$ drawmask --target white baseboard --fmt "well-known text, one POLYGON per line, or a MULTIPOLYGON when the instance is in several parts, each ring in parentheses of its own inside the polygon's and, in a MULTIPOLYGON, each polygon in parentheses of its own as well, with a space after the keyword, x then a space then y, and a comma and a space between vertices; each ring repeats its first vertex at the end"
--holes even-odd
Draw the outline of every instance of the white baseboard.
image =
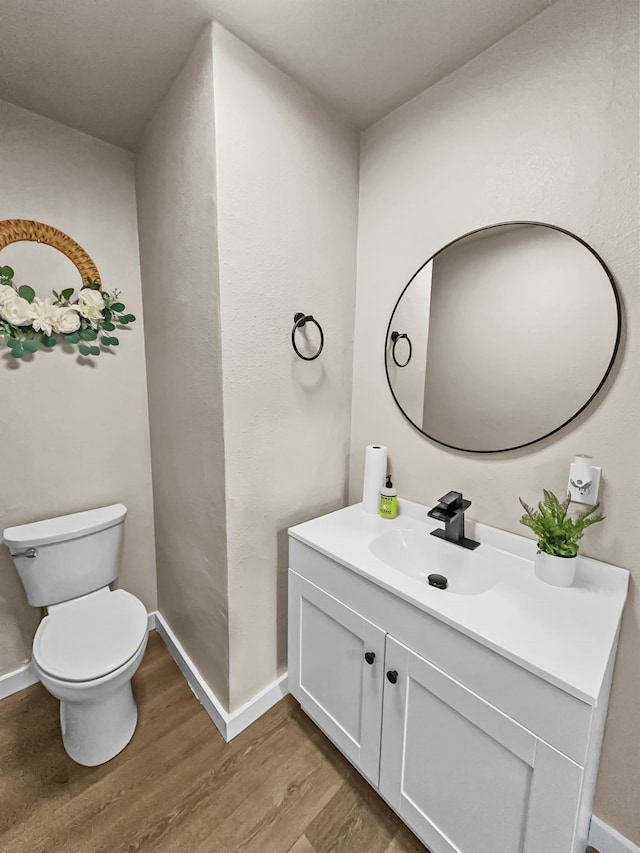
POLYGON ((601 853, 640 853, 640 847, 633 843, 603 821, 594 815, 591 820, 588 843, 601 853))
POLYGON ((228 715, 226 741, 230 740, 254 722, 274 705, 289 693, 288 684, 288 674, 286 672, 235 711, 228 715))
POLYGON ((234 712, 227 712, 206 682, 159 611, 152 614, 155 618, 155 628, 163 639, 168 649, 192 690, 225 740, 229 741, 256 720, 288 693, 288 681, 286 673, 265 688, 250 700, 234 712))
POLYGON ((155 611, 155 627, 192 690, 205 709, 215 725, 226 741, 227 713, 213 692, 209 687, 169 626, 160 613, 155 611))
POLYGON ((38 682, 39 679, 37 674, 29 662, 17 669, 4 675, 0 676, 0 700, 20 691, 38 682))
MULTIPOLYGON (((158 631, 169 651, 191 688, 226 741, 230 740, 250 725, 288 693, 288 678, 286 673, 281 676, 232 713, 227 712, 208 685, 166 621, 158 611, 148 612, 148 629, 158 631)), ((19 668, 0 677, 0 700, 36 683, 40 680, 29 661, 19 668)))

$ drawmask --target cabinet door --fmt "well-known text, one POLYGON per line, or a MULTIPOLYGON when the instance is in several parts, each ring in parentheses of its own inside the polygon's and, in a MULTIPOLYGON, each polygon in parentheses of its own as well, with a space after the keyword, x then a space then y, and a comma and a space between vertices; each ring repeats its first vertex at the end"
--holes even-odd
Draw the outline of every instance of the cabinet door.
POLYGON ((378 786, 385 641, 385 633, 367 620, 289 569, 289 688, 306 712, 371 782, 378 786))
POLYGON ((387 636, 385 671, 398 674, 394 684, 385 678, 380 779, 380 792, 433 853, 573 853, 576 844, 575 831, 583 769, 437 668, 393 639, 387 636))

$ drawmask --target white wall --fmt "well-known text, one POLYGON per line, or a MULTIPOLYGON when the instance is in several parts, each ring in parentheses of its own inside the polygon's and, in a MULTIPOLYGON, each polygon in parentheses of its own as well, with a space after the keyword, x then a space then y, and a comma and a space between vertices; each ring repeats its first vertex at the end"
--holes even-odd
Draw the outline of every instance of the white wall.
POLYGON ((202 35, 190 57, 144 134, 136 156, 139 226, 145 309, 148 321, 146 345, 149 370, 149 398, 155 505, 159 609, 222 703, 228 705, 228 641, 225 485, 216 224, 213 89, 210 27, 202 35))
POLYGON ((520 533, 518 495, 534 500, 543 487, 564 490, 570 461, 575 452, 591 453, 603 467, 605 523, 587 532, 584 552, 631 569, 633 576, 622 632, 595 806, 597 815, 640 844, 640 608, 637 544, 640 539, 640 481, 637 454, 637 433, 640 420, 640 369, 638 264, 638 8, 635 2, 600 3, 596 0, 563 0, 364 133, 362 144, 358 270, 352 422, 350 495, 356 501, 361 488, 364 446, 377 441, 388 445, 399 495, 429 504, 453 487, 474 501, 469 517, 520 533), (398 293, 418 267, 438 249, 459 235, 497 221, 530 219, 557 224, 585 238, 602 256, 617 280, 624 304, 625 328, 618 363, 597 402, 573 424, 554 437, 523 451, 484 457, 445 451, 413 430, 395 406, 386 384, 383 362, 385 328, 398 293))
POLYGON ((136 156, 139 222, 145 307, 148 320, 147 348, 158 567, 159 607, 223 705, 234 710, 286 670, 287 527, 343 505, 346 497, 355 280, 359 137, 326 112, 316 99, 217 24, 203 33, 186 65, 146 131, 136 156), (320 359, 310 364, 295 358, 289 342, 294 312, 312 312, 323 324, 327 343, 320 359))
POLYGON ((233 710, 286 669, 286 611, 287 527, 343 505, 345 500, 349 431, 358 185, 358 136, 332 116, 311 95, 218 25, 214 27, 214 86, 225 434, 230 643, 230 702, 233 710), (325 329, 325 350, 315 362, 305 362, 294 356, 289 339, 296 311, 314 314, 325 329))
MULTIPOLYGON (((0 360, 0 465, 2 472, 2 500, 0 504, 0 528, 121 501, 129 508, 119 584, 140 598, 150 611, 156 608, 155 565, 143 325, 138 254, 133 159, 130 153, 6 103, 0 101, 0 219, 21 218, 45 222, 72 236, 90 255, 98 267, 105 290, 120 289, 127 309, 137 316, 136 324, 118 334, 122 344, 114 354, 101 354, 91 366, 59 348, 51 352, 38 352, 30 361, 17 363, 4 351, 0 360)), ((7 549, 0 547, 0 674, 13 670, 30 657, 32 636, 41 613, 28 605, 7 549)), ((18 282, 32 284, 40 297, 50 296, 52 288, 81 285, 80 276, 70 263, 49 248, 22 244, 0 251, 0 263, 13 263, 18 282), (38 249, 51 261, 37 280, 27 281, 23 277, 38 266, 38 249)))

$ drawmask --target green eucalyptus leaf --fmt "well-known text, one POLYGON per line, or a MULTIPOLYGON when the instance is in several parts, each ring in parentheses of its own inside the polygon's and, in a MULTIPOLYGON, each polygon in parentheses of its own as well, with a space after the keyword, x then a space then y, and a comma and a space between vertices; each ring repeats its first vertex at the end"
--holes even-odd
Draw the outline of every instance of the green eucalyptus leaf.
POLYGON ((48 336, 44 335, 42 339, 42 343, 45 347, 50 348, 54 347, 57 342, 56 336, 48 336))
POLYGON ((14 270, 9 266, 2 266, 0 269, 0 275, 7 278, 13 278, 14 276, 14 270))
POLYGON ((35 292, 29 285, 23 285, 18 288, 18 294, 24 299, 28 302, 31 303, 35 297, 35 292))
POLYGON ((96 340, 97 336, 97 332, 92 329, 88 328, 83 330, 79 334, 81 340, 87 341, 91 341, 96 340))
POLYGON ((125 310, 125 305, 119 302, 115 302, 117 303, 114 303, 110 306, 112 311, 117 312, 121 312, 125 310))
POLYGON ((118 338, 112 336, 110 339, 110 345, 114 346, 118 346, 119 344, 120 343, 118 338))
POLYGON ((26 354, 21 346, 20 347, 16 347, 12 348, 11 353, 14 358, 19 359, 21 358, 26 354))
POLYGON ((87 356, 91 354, 91 348, 85 344, 81 344, 79 347, 79 350, 82 355, 87 356))
POLYGON ((90 350, 90 354, 96 356, 100 355, 100 351, 99 347, 95 346, 92 346, 88 349, 90 350))
POLYGON ((32 353, 36 352, 40 346, 40 342, 34 339, 30 339, 22 342, 22 347, 25 352, 32 353))
POLYGON ((71 344, 75 344, 79 342, 80 340, 80 335, 77 333, 73 333, 69 334, 65 334, 64 337, 65 341, 71 344))
POLYGON ((104 322, 102 325, 103 329, 107 331, 113 331, 115 330, 115 326, 113 323, 109 322, 104 322))
POLYGON ((130 323, 135 321, 136 319, 135 315, 131 314, 127 314, 126 316, 127 318, 127 322, 130 323))

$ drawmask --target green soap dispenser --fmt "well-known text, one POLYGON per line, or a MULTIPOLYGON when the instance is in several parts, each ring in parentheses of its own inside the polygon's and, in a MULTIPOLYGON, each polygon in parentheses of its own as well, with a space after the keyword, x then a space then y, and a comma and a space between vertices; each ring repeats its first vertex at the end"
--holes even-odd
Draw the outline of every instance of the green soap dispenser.
POLYGON ((398 503, 397 500, 397 493, 392 484, 391 476, 389 473, 386 478, 386 485, 381 489, 379 501, 379 513, 381 517, 393 519, 397 516, 398 503))

